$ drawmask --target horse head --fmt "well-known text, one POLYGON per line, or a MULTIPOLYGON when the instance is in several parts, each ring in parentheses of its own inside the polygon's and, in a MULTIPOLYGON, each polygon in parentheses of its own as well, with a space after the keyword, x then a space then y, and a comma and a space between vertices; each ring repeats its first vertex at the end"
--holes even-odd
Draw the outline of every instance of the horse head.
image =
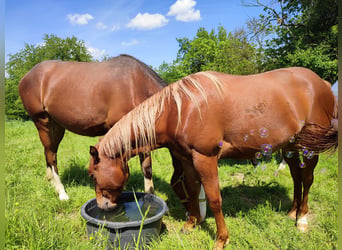
POLYGON ((110 210, 116 207, 116 202, 122 191, 124 186, 128 180, 129 174, 129 169, 126 161, 122 160, 120 157, 114 158, 109 157, 99 152, 97 144, 96 146, 90 146, 90 153, 91 157, 88 172, 89 175, 93 180, 95 184, 96 198, 98 207, 105 210, 110 210))

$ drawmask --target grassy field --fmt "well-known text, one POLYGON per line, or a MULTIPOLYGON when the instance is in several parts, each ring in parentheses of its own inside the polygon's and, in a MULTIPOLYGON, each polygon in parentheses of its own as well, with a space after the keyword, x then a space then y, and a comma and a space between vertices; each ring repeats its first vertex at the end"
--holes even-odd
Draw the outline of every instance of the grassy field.
MULTIPOLYGON (((5 123, 6 179, 6 202, 5 207, 6 227, 5 244, 7 249, 106 249, 97 240, 88 240, 85 222, 80 214, 80 208, 88 200, 95 197, 93 185, 87 174, 89 155, 89 146, 97 143, 97 138, 83 137, 67 132, 59 148, 58 162, 61 178, 70 197, 69 201, 61 202, 45 178, 46 168, 42 145, 40 143, 37 132, 32 122, 22 122, 14 121, 5 123)), ((337 249, 337 209, 338 205, 337 168, 337 152, 333 155, 322 155, 315 171, 315 180, 309 196, 310 213, 309 217, 310 231, 304 234, 297 230, 294 222, 287 218, 286 214, 291 205, 293 186, 288 167, 275 175, 277 164, 274 159, 267 163, 262 162, 257 168, 246 162, 221 161, 219 171, 221 192, 226 223, 230 232, 230 244, 228 249, 337 249)), ((173 170, 167 149, 160 149, 153 153, 153 178, 157 195, 165 200, 170 210, 163 218, 163 226, 159 241, 153 242, 147 249, 211 249, 215 240, 216 226, 212 213, 208 210, 206 221, 189 234, 181 234, 180 230, 185 220, 185 211, 169 185, 173 170)), ((143 191, 143 177, 137 159, 133 158, 130 162, 131 176, 125 190, 143 191)))

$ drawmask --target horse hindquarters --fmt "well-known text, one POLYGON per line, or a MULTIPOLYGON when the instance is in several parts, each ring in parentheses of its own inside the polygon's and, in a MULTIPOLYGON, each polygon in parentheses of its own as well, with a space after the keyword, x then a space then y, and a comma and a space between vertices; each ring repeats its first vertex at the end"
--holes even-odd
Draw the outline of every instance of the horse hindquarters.
POLYGON ((55 188, 59 196, 60 200, 66 200, 69 198, 64 189, 64 187, 59 178, 57 164, 57 152, 59 144, 64 135, 65 129, 52 120, 48 113, 44 110, 44 106, 42 102, 43 89, 42 86, 44 82, 44 74, 40 72, 45 72, 44 65, 43 63, 37 65, 22 78, 19 84, 19 93, 25 109, 34 123, 38 131, 41 142, 44 148, 45 157, 47 166, 47 178, 55 188))

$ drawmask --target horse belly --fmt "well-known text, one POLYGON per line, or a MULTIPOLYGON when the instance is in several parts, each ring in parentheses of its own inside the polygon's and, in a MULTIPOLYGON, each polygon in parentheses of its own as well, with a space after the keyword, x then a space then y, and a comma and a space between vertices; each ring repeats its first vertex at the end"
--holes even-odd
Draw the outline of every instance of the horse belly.
MULTIPOLYGON (((231 119, 226 119, 226 125, 225 127, 222 151, 222 157, 240 159, 249 159, 255 156, 256 153, 260 153, 269 155, 290 143, 292 137, 298 133, 304 125, 304 117, 300 114, 292 110, 288 107, 280 109, 276 108, 277 106, 271 105, 269 111, 267 107, 263 112, 259 111, 252 115, 248 109, 247 111, 233 112, 238 115, 231 115, 231 119)), ((282 107, 279 104, 278 107, 282 107)))
POLYGON ((45 108, 46 111, 53 120, 61 126, 70 131, 77 134, 89 136, 97 136, 105 134, 109 130, 110 126, 106 124, 108 113, 107 109, 105 108, 100 109, 95 107, 91 108, 90 103, 87 105, 82 104, 74 105, 70 101, 66 101, 62 102, 54 101, 45 108))
POLYGON ((80 135, 91 136, 99 136, 103 135, 108 131, 110 127, 106 125, 105 120, 106 119, 96 121, 91 117, 75 117, 78 115, 74 115, 73 119, 68 119, 67 115, 59 119, 58 117, 54 116, 52 116, 53 120, 55 120, 59 125, 72 132, 80 135))

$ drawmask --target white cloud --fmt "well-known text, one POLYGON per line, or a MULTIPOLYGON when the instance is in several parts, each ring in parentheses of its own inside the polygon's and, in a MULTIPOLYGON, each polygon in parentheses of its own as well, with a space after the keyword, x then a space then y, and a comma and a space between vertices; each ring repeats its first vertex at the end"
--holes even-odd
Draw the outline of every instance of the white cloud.
POLYGON ((139 41, 135 39, 132 40, 127 42, 122 42, 121 45, 124 46, 133 46, 139 44, 139 41))
POLYGON ((105 56, 106 50, 104 49, 102 50, 88 46, 87 45, 87 49, 90 53, 94 59, 98 59, 98 60, 102 59, 103 56, 105 56))
POLYGON ((200 10, 195 10, 194 7, 196 5, 196 1, 194 0, 177 0, 170 8, 168 14, 166 15, 171 16, 175 16, 178 21, 190 22, 191 21, 197 21, 201 19, 200 12, 200 10))
POLYGON ((88 24, 88 22, 95 18, 92 15, 88 14, 68 14, 67 17, 71 24, 75 24, 82 25, 88 24))
POLYGON ((99 22, 96 24, 96 28, 100 30, 103 30, 108 28, 107 25, 103 24, 105 23, 99 22))
POLYGON ((131 20, 127 25, 128 28, 130 28, 142 30, 149 30, 157 28, 164 26, 168 23, 168 21, 163 15, 159 14, 155 14, 143 13, 145 14, 138 13, 136 17, 131 20))

